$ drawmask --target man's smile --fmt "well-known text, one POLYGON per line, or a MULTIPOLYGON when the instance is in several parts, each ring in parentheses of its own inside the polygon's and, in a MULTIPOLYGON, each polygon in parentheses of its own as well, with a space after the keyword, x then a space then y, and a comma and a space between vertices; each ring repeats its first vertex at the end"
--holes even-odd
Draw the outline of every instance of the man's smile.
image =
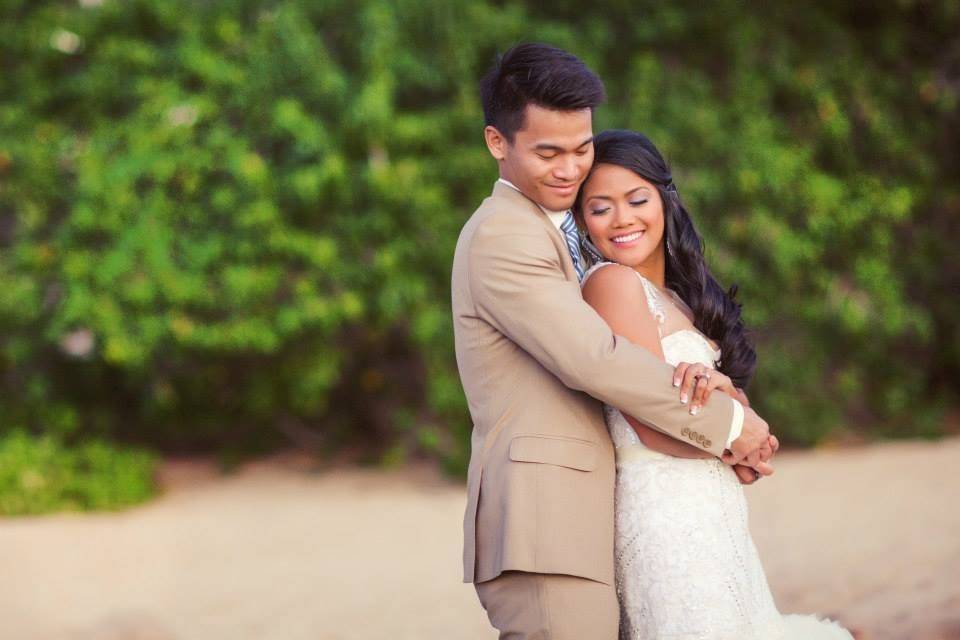
POLYGON ((578 183, 571 183, 567 185, 555 185, 547 184, 548 187, 556 191, 565 195, 568 195, 574 192, 578 188, 578 183))

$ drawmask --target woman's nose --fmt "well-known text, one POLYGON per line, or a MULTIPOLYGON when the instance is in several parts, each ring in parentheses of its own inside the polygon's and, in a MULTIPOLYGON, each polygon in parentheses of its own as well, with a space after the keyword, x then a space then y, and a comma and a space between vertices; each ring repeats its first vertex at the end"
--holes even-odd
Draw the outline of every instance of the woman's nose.
POLYGON ((629 206, 617 205, 613 207, 613 224, 618 227, 623 227, 628 226, 635 221, 635 216, 629 206))

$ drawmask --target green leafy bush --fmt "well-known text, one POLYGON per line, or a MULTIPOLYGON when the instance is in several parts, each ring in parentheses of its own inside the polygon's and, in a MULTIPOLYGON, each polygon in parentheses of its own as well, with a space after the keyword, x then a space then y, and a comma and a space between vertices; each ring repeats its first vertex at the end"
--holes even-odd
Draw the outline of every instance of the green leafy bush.
POLYGON ((393 462, 423 452, 462 472, 467 457, 470 426, 453 359, 449 306, 449 265, 460 225, 490 189, 496 170, 482 143, 476 81, 498 52, 519 40, 546 40, 582 55, 605 79, 612 100, 598 114, 597 127, 631 127, 647 132, 674 162, 679 186, 706 237, 710 258, 723 282, 738 282, 762 362, 750 397, 785 440, 812 444, 843 424, 884 435, 936 434, 939 411, 958 397, 948 383, 959 371, 957 268, 948 269, 960 206, 957 159, 957 10, 954 2, 898 3, 862 13, 857 3, 745 6, 740 2, 696 3, 540 3, 426 0, 157 2, 0 2, 0 331, 0 430, 20 428, 73 441, 81 436, 116 438, 171 450, 266 449, 291 440, 326 451, 357 446, 393 462))
POLYGON ((111 510, 139 503, 154 495, 153 475, 156 457, 143 451, 122 449, 108 443, 93 441, 68 448, 51 436, 33 437, 18 430, 0 435, 0 515, 35 514, 58 510, 111 510))

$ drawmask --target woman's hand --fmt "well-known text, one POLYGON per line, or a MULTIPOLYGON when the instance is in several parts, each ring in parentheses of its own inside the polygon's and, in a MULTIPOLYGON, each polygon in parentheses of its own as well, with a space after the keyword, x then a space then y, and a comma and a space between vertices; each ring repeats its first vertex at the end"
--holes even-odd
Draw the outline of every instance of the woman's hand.
POLYGON ((761 474, 751 467, 741 464, 737 464, 732 467, 741 484, 746 485, 750 485, 754 483, 762 477, 761 474))
POLYGON ((734 399, 738 399, 738 391, 729 377, 700 363, 690 363, 682 362, 677 365, 674 373, 673 384, 680 387, 680 397, 681 403, 690 403, 690 415, 696 415, 705 403, 713 390, 718 389, 729 395, 734 399))

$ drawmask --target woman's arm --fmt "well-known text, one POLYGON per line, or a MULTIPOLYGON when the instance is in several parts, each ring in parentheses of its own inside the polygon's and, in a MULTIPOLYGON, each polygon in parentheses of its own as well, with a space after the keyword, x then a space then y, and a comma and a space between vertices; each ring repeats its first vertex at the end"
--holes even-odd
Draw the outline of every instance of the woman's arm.
POLYGON ((670 437, 643 424, 632 417, 624 414, 627 421, 633 428, 641 442, 648 448, 677 458, 695 458, 700 459, 715 458, 712 454, 670 437))
POLYGON ((743 406, 747 407, 751 406, 748 398, 744 390, 738 387, 736 390, 736 398, 743 406))
MULTIPOLYGON (((584 298, 597 312, 610 327, 614 334, 624 337, 634 344, 644 348, 660 359, 664 360, 656 319, 650 313, 641 281, 629 267, 612 265, 598 270, 589 278, 583 289, 584 298)), ((671 456, 685 458, 710 458, 715 457, 710 453, 671 437, 644 424, 631 416, 623 414, 646 447, 671 456)))

